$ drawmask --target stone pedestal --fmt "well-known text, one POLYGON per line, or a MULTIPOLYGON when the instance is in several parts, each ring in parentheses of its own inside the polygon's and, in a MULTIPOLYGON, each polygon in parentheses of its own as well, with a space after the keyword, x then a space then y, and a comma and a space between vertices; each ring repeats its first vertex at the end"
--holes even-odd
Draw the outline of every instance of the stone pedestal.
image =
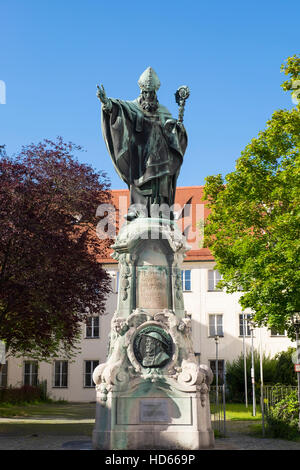
POLYGON ((211 426, 209 400, 209 386, 213 378, 211 370, 205 365, 198 365, 194 355, 191 337, 191 318, 184 310, 181 276, 181 265, 186 252, 189 248, 184 237, 175 223, 168 220, 140 218, 122 227, 114 246, 114 257, 119 260, 120 274, 118 307, 112 320, 109 354, 107 362, 98 366, 93 375, 97 393, 96 420, 93 435, 93 445, 95 449, 181 449, 192 450, 214 447, 214 438, 211 426))

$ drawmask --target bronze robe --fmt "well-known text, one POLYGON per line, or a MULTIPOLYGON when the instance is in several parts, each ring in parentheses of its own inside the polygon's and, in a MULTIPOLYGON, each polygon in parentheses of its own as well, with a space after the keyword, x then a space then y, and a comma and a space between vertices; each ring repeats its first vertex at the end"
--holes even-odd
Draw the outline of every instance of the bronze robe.
POLYGON ((131 203, 141 203, 142 198, 147 198, 150 204, 157 204, 166 203, 170 206, 174 204, 176 182, 187 145, 187 135, 185 129, 178 126, 167 109, 160 105, 154 115, 146 115, 140 107, 137 100, 131 101, 124 101, 111 99, 112 109, 110 113, 102 110, 102 130, 104 139, 115 168, 121 179, 127 183, 131 194, 131 203))

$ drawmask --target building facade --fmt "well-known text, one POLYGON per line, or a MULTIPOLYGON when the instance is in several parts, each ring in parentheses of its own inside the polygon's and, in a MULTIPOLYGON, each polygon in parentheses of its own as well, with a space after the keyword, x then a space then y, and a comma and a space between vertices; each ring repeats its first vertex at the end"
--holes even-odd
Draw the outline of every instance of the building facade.
MULTIPOLYGON (((215 269, 215 262, 209 250, 201 247, 203 239, 201 232, 201 220, 207 216, 207 210, 202 199, 203 187, 195 187, 177 188, 175 213, 177 221, 191 246, 183 264, 182 275, 185 309, 191 315, 194 350, 199 363, 210 365, 214 372, 216 361, 216 335, 219 339, 218 348, 218 370, 221 379, 226 375, 226 362, 234 360, 245 351, 250 351, 252 341, 249 321, 251 315, 250 311, 242 311, 239 301, 242 292, 228 294, 218 288, 219 274, 215 269)), ((119 279, 117 262, 113 258, 109 257, 99 260, 111 276, 112 291, 107 301, 105 315, 92 317, 83 325, 79 352, 73 360, 69 361, 62 357, 50 363, 33 361, 28 358, 18 358, 8 357, 7 362, 0 375, 0 386, 19 386, 25 384, 34 385, 39 381, 47 381, 47 392, 51 398, 77 402, 95 402, 95 388, 92 378, 93 371, 98 364, 106 361, 109 339, 110 323, 117 306, 117 300, 119 279)), ((266 328, 255 328, 253 332, 253 341, 254 349, 272 357, 277 353, 295 346, 283 332, 272 331, 266 328)), ((113 191, 114 202, 120 212, 120 223, 128 205, 128 190, 113 191)))

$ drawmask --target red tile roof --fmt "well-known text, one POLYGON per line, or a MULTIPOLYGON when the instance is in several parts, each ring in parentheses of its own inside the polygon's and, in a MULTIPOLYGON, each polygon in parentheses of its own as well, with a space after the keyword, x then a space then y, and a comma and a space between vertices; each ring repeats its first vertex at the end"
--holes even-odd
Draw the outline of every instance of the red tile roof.
MULTIPOLYGON (((182 232, 186 235, 188 244, 191 246, 191 250, 186 253, 185 262, 204 261, 215 261, 209 249, 201 247, 200 229, 198 225, 201 219, 206 219, 209 211, 202 200, 203 190, 203 186, 188 186, 186 187, 177 187, 176 192, 174 212, 176 213, 178 218, 177 222, 182 232)), ((129 205, 129 190, 111 190, 113 203, 119 211, 117 223, 122 224, 129 205)), ((109 256, 98 260, 102 263, 109 264, 115 264, 118 262, 109 256)))

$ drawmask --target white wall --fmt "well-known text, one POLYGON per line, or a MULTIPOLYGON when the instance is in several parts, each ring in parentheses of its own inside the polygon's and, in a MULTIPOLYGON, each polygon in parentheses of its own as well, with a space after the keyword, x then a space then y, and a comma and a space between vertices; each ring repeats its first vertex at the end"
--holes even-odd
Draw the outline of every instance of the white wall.
MULTIPOLYGON (((184 264, 184 269, 191 269, 192 292, 184 292, 185 308, 187 312, 192 313, 194 350, 201 353, 201 363, 208 364, 208 360, 214 360, 216 355, 216 347, 214 338, 209 337, 209 314, 222 314, 224 335, 219 341, 219 359, 223 359, 230 362, 243 352, 243 338, 240 334, 239 327, 239 315, 243 313, 239 301, 242 293, 228 294, 222 291, 208 292, 208 270, 214 268, 214 263, 210 262, 192 262, 184 264)), ((287 337, 281 336, 271 336, 271 332, 266 328, 256 328, 254 331, 254 348, 259 352, 260 344, 260 333, 262 340, 262 351, 267 355, 273 356, 277 353, 286 349, 290 346, 295 347, 295 343, 291 342, 287 337)), ((246 350, 249 350, 251 346, 251 337, 245 337, 246 350)), ((246 310, 244 314, 251 313, 251 310, 246 310)))
MULTIPOLYGON (((192 314, 192 331, 195 353, 201 353, 200 360, 201 364, 209 364, 209 360, 215 360, 216 350, 214 338, 209 338, 208 319, 208 314, 223 314, 224 337, 220 338, 219 349, 219 360, 231 361, 241 354, 243 350, 243 338, 239 336, 239 315, 242 311, 238 301, 241 293, 229 294, 222 292, 208 292, 208 270, 213 268, 214 262, 184 262, 184 269, 191 269, 191 292, 184 292, 185 311, 192 314)), ((117 293, 113 291, 107 302, 107 314, 100 318, 100 339, 86 339, 84 325, 82 330, 81 349, 74 362, 69 362, 68 377, 68 388, 53 388, 53 365, 44 362, 39 364, 39 380, 47 380, 49 395, 55 399, 64 399, 70 401, 95 401, 95 388, 84 388, 84 360, 99 360, 100 363, 105 362, 106 358, 111 318, 117 307, 117 293)), ((296 347, 287 337, 271 337, 269 330, 262 328, 262 339, 263 351, 272 357, 276 353, 286 349, 290 346, 296 347)), ((23 384, 23 359, 8 358, 8 383, 14 386, 23 384)), ((109 265, 105 267, 112 276, 112 283, 114 291, 116 285, 115 280, 117 265, 109 265)), ((254 335, 254 347, 259 351, 260 330, 256 329, 254 335)), ((251 340, 248 336, 245 343, 249 350, 251 344, 251 340)))

